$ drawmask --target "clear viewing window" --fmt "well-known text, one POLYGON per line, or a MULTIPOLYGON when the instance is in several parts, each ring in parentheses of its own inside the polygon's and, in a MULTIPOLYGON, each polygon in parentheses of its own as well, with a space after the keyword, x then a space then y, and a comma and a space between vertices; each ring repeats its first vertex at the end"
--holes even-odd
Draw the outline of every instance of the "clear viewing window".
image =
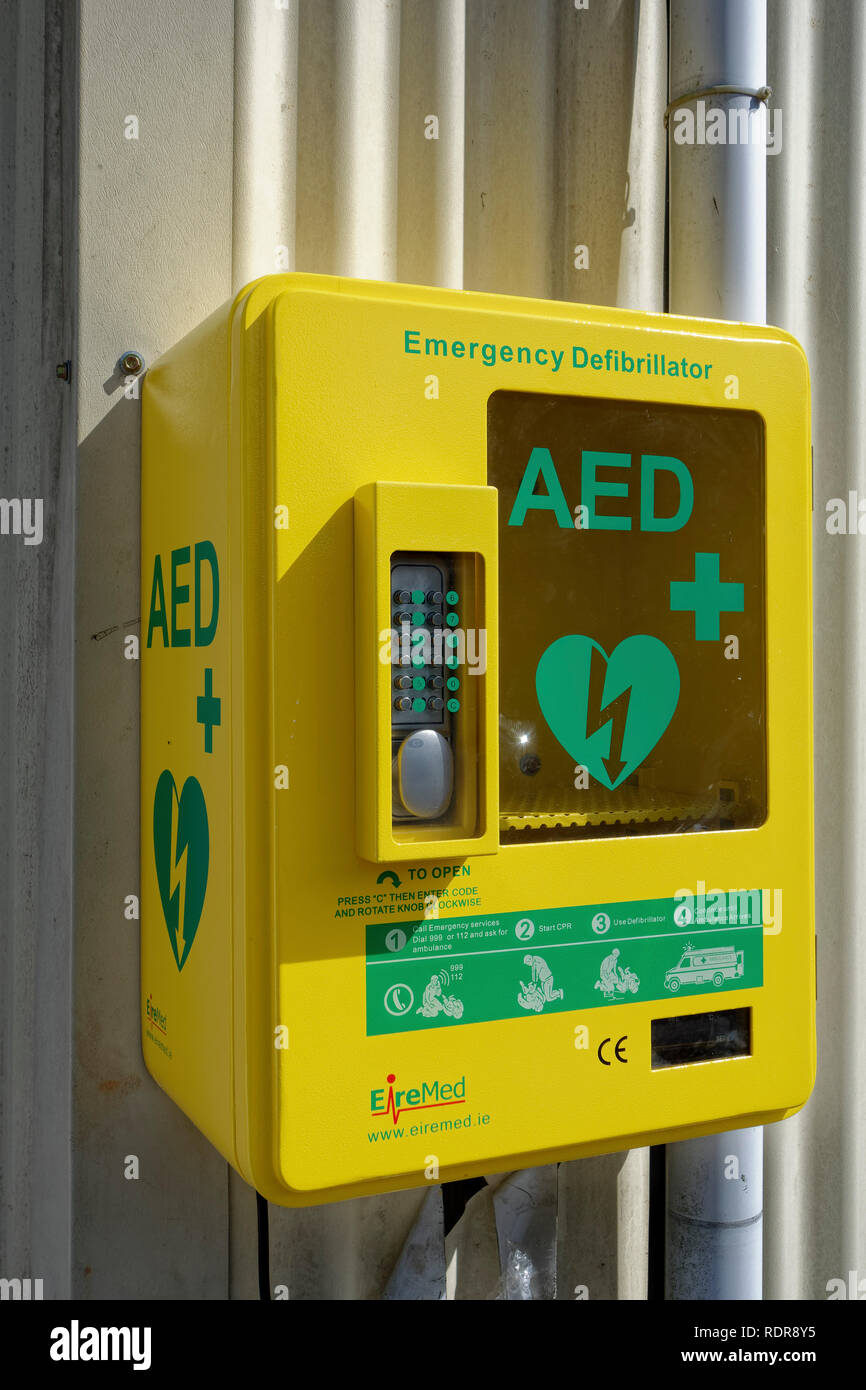
POLYGON ((651 1020, 651 1066, 653 1070, 751 1055, 751 1010, 747 1007, 736 1009, 651 1020))
POLYGON ((767 813, 765 639, 765 476, 763 420, 753 412, 496 391, 488 402, 488 481, 498 489, 500 515, 500 831, 503 842, 742 828, 761 824, 767 813))

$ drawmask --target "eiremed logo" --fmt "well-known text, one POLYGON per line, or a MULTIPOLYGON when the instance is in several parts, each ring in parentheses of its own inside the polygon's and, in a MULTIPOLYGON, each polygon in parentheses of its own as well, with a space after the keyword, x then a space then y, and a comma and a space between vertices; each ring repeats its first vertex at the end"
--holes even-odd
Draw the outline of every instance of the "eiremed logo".
POLYGON ((387 1087, 370 1090, 371 1114, 378 1117, 388 1115, 395 1126, 401 1113, 424 1109, 465 1104, 466 1096, 466 1080, 464 1075, 457 1081, 425 1081, 414 1087, 403 1089, 395 1089, 396 1075, 392 1073, 386 1077, 387 1087))

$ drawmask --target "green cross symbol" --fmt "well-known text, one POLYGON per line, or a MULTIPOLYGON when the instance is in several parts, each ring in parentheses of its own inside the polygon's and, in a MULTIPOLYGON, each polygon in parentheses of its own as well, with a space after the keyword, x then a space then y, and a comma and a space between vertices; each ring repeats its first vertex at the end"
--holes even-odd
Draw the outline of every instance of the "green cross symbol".
POLYGON ((744 612, 744 585, 739 583, 721 583, 720 578, 720 558, 718 553, 697 552, 695 556, 695 577, 693 581, 675 581, 670 583, 670 611, 675 612, 693 611, 695 615, 695 639, 699 641, 718 640, 720 636, 720 613, 725 612, 744 612))
POLYGON ((196 702, 197 710, 197 721, 205 727, 205 752, 210 754, 213 750, 213 727, 221 725, 221 699, 213 697, 213 668, 206 668, 204 694, 198 697, 196 702))

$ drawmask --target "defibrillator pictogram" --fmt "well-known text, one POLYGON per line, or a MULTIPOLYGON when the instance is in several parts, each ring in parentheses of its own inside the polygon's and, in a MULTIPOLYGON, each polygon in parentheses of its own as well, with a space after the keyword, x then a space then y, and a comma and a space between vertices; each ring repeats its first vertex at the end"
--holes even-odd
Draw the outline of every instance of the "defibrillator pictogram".
POLYGON ((187 959, 200 922, 206 894, 209 863, 209 831, 206 805, 202 788, 195 777, 187 778, 179 796, 173 775, 167 768, 158 779, 154 798, 153 819, 154 855, 158 885, 167 929, 178 970, 182 970, 187 959))
POLYGON ((666 730, 677 707, 680 690, 680 676, 677 663, 667 646, 652 635, 641 634, 624 639, 608 657, 598 643, 583 635, 567 635, 554 642, 543 653, 536 670, 536 689, 540 707, 551 732, 574 760, 584 766, 602 785, 614 789, 644 761, 666 730))

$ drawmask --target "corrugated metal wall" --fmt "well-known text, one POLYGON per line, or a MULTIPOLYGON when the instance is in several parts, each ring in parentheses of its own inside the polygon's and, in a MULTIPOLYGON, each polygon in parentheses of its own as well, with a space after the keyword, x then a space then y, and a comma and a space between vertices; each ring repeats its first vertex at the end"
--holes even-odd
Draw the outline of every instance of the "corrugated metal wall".
MULTIPOLYGON (((666 60, 665 0, 467 0, 210 0, 81 0, 79 447, 76 784, 77 941, 75 982, 73 1294, 84 1297, 255 1297, 255 1208, 251 1195, 143 1072, 138 1043, 137 923, 124 917, 124 899, 138 890, 138 666, 123 659, 123 635, 138 631, 138 402, 124 397, 114 364, 123 348, 139 347, 150 362, 251 275, 290 262, 294 267, 659 309, 663 308, 666 60), (251 53, 266 29, 274 71, 261 83, 251 53), (139 1155, 141 1179, 124 1179, 126 1155, 139 1155), (439 140, 425 139, 425 117, 439 116, 439 140), (272 149, 260 137, 276 121, 283 134, 272 149), (575 269, 575 247, 587 247, 588 269, 575 269)), ((769 318, 799 334, 810 355, 814 382, 820 1070, 817 1092, 803 1115, 767 1133, 766 1297, 824 1297, 827 1279, 866 1269, 863 1173, 864 948, 861 944, 864 725, 861 709, 863 566, 860 539, 825 533, 824 501, 866 486, 862 453, 864 106, 866 46, 862 0, 771 0, 769 78, 783 114, 783 151, 770 159, 769 318)), ((293 1213, 272 1210, 272 1278, 295 1298, 522 1297, 507 1255, 516 1235, 534 1255, 536 1297, 644 1297, 646 1285, 648 1159, 645 1151, 539 1170, 482 1189, 445 1240, 440 1194, 401 1194, 293 1213)))
POLYGON ((44 1278, 46 1296, 69 1297, 71 1070, 72 689, 74 612, 75 412, 71 386, 56 375, 57 365, 72 358, 75 260, 75 121, 63 121, 63 112, 76 110, 77 5, 56 0, 0 1, 0 497, 42 500, 44 533, 41 545, 25 545, 20 537, 0 535, 0 1278, 44 1278))

